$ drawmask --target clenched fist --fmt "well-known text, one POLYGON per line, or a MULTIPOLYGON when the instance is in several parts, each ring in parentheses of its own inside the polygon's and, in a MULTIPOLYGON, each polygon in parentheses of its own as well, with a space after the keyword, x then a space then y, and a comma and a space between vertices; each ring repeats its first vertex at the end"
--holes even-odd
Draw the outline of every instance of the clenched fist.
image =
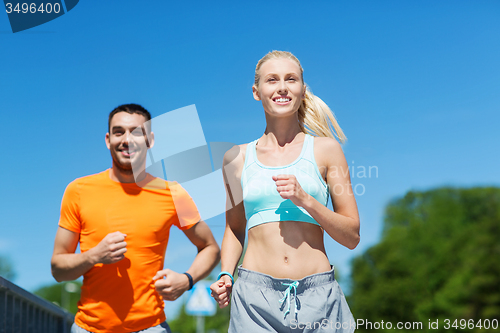
POLYGON ((123 259, 126 252, 127 252, 125 238, 127 235, 117 231, 106 235, 97 246, 92 249, 95 263, 112 264, 117 262, 123 259))
POLYGON ((165 269, 157 272, 153 279, 156 291, 161 295, 163 299, 169 301, 173 301, 180 297, 189 287, 189 281, 188 277, 184 274, 180 274, 176 272, 169 269, 165 269))
POLYGON ((275 182, 277 191, 283 199, 289 199, 297 206, 303 206, 303 203, 309 198, 309 194, 303 190, 303 189, 294 175, 278 175, 276 176, 272 176, 272 178, 275 182))
POLYGON ((232 282, 231 278, 227 275, 222 275, 220 279, 212 284, 210 287, 212 296, 216 301, 219 305, 220 308, 224 308, 229 304, 231 291, 232 291, 232 282))

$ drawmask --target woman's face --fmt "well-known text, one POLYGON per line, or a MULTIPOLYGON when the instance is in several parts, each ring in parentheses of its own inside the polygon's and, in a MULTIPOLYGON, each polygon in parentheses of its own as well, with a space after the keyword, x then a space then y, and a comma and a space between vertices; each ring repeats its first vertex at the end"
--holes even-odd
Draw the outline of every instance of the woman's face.
POLYGON ((259 86, 253 86, 253 93, 255 99, 262 102, 265 111, 275 116, 287 116, 297 111, 305 94, 305 86, 301 79, 301 74, 299 65, 295 61, 285 58, 267 60, 260 68, 260 77, 259 86))

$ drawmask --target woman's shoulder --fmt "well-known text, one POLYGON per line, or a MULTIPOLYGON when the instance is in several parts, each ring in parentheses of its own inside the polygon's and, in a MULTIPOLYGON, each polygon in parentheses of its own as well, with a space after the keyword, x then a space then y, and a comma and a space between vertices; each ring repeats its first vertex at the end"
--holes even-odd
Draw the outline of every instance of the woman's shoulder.
POLYGON ((229 166, 234 167, 237 169, 241 168, 244 165, 246 150, 249 143, 244 144, 236 145, 235 145, 224 153, 223 164, 226 168, 227 167, 229 166))
POLYGON ((242 157, 244 158, 246 150, 248 143, 246 144, 234 145, 224 153, 224 164, 229 163, 234 160, 242 157))
POLYGON ((314 137, 314 153, 317 160, 320 159, 322 163, 321 164, 331 165, 333 163, 339 162, 345 159, 341 144, 336 140, 332 138, 328 137, 314 137))
POLYGON ((314 144, 316 148, 320 150, 326 152, 334 150, 339 151, 337 150, 342 150, 341 144, 336 140, 332 138, 328 137, 313 137, 314 139, 314 144))

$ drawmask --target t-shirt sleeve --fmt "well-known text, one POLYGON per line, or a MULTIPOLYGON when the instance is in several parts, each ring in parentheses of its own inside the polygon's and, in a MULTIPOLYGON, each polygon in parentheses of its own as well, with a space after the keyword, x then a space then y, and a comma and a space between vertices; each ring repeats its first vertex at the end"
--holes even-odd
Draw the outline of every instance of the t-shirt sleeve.
POLYGON ((73 180, 67 187, 64 193, 61 205, 61 210, 60 215, 59 226, 68 230, 78 233, 80 233, 81 229, 81 223, 79 211, 79 201, 80 201, 77 182, 73 180))
POLYGON ((179 229, 184 230, 189 229, 201 220, 201 218, 195 203, 191 197, 185 189, 179 184, 175 182, 170 183, 170 188, 174 205, 178 219, 174 223, 179 229))

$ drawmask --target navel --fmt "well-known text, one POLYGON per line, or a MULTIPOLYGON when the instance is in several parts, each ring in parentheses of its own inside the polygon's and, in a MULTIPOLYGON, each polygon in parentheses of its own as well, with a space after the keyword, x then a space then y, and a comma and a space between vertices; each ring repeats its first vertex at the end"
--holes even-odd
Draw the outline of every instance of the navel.
POLYGON ((285 256, 284 258, 284 262, 287 263, 288 263, 288 257, 285 256))

